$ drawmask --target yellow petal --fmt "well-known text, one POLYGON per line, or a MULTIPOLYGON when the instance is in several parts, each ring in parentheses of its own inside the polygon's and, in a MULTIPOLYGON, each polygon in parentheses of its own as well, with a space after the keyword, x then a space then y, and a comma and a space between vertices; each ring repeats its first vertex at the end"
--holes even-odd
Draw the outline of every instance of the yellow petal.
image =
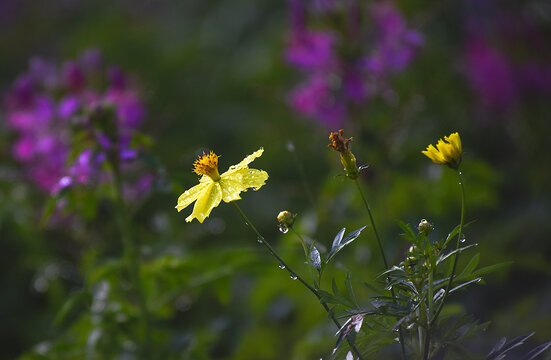
POLYGON ((215 182, 209 182, 206 187, 200 194, 194 206, 192 214, 186 218, 186 222, 191 222, 195 217, 201 224, 206 217, 208 217, 213 208, 217 206, 220 202, 222 198, 222 192, 219 183, 215 182))
POLYGON ((430 159, 437 164, 445 164, 446 162, 442 154, 432 145, 432 144, 427 147, 427 150, 421 152, 425 155, 430 159))
POLYGON ((241 175, 235 172, 233 172, 228 175, 228 173, 222 174, 220 182, 222 193, 222 198, 225 202, 229 202, 241 199, 239 193, 245 190, 241 182, 241 175))
MULTIPOLYGON (((197 185, 189 189, 182 193, 178 199, 178 204, 177 202, 176 208, 178 212, 185 208, 195 201, 201 194, 206 188, 208 184, 212 182, 212 179, 210 182, 205 180, 201 179, 201 182, 197 185)), ((202 178, 208 178, 206 175, 202 178)))
POLYGON ((261 156, 264 150, 265 149, 261 148, 260 149, 253 153, 254 154, 249 155, 238 164, 234 165, 231 166, 226 173, 232 172, 243 169, 248 167, 248 163, 249 164, 257 158, 261 156))
POLYGON ((462 153, 462 147, 461 140, 459 135, 456 131, 455 133, 452 133, 449 137, 445 137, 445 140, 449 142, 452 146, 454 150, 455 159, 456 158, 458 158, 462 153))
POLYGON ((269 176, 266 171, 254 169, 246 169, 242 171, 242 184, 247 188, 252 188, 256 191, 257 190, 264 185, 269 176))
POLYGON ((268 175, 266 171, 256 169, 244 168, 245 169, 235 170, 231 172, 227 172, 222 175, 220 182, 222 189, 223 200, 226 202, 237 200, 241 198, 239 194, 250 188, 257 190, 264 185, 266 180, 268 179, 268 175))

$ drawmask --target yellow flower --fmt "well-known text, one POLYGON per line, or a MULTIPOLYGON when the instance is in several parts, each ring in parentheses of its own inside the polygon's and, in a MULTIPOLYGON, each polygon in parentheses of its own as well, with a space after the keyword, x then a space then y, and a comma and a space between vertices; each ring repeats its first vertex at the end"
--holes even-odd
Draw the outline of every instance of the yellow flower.
POLYGON ((454 169, 458 168, 461 162, 462 154, 462 147, 461 140, 458 133, 456 132, 448 136, 444 137, 444 141, 440 138, 435 148, 431 143, 422 153, 432 160, 435 163, 441 165, 446 165, 454 169))
POLYGON ((257 158, 261 156, 264 150, 261 148, 249 156, 238 164, 232 166, 223 174, 219 176, 218 167, 218 156, 212 151, 208 154, 204 154, 195 161, 193 171, 199 175, 203 175, 199 181, 199 184, 186 191, 179 197, 176 208, 179 212, 195 201, 196 201, 191 215, 186 218, 186 222, 191 222, 195 217, 201 224, 214 208, 223 200, 229 202, 241 199, 239 194, 245 191, 249 188, 256 190, 263 186, 268 178, 268 174, 264 171, 255 169, 249 169, 247 165, 257 158))

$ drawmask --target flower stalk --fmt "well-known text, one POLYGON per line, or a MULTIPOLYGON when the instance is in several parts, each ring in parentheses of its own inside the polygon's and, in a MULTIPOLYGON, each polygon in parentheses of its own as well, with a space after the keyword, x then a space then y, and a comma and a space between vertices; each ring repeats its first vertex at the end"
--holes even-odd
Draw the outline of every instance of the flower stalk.
MULTIPOLYGON (((292 269, 270 244, 266 240, 259 232, 235 201, 232 201, 232 203, 249 228, 255 233, 259 242, 265 246, 269 251, 289 273, 291 277, 298 280, 311 292, 315 295, 331 318, 335 325, 340 329, 342 326, 335 316, 330 310, 329 306, 323 301, 322 301, 318 291, 307 282, 296 272, 292 269)), ((358 359, 363 360, 364 358, 351 340, 347 337, 347 341, 352 351, 358 359)))
POLYGON ((140 260, 139 250, 135 243, 130 220, 124 199, 122 195, 122 181, 120 171, 120 167, 117 157, 111 156, 111 164, 113 168, 113 173, 115 189, 115 218, 118 225, 121 236, 125 260, 127 264, 129 276, 133 291, 137 301, 140 315, 140 327, 141 337, 140 341, 141 345, 139 354, 139 358, 146 360, 150 359, 151 338, 150 323, 150 318, 141 281, 140 260))

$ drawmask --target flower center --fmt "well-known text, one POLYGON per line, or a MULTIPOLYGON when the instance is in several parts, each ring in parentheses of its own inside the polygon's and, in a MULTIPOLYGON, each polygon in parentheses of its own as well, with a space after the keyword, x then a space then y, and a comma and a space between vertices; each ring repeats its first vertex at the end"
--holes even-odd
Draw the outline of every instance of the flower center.
POLYGON ((201 156, 195 161, 193 170, 196 174, 201 175, 206 175, 210 177, 214 181, 220 181, 220 176, 218 170, 218 157, 215 153, 211 151, 208 155, 203 152, 203 156, 201 156))

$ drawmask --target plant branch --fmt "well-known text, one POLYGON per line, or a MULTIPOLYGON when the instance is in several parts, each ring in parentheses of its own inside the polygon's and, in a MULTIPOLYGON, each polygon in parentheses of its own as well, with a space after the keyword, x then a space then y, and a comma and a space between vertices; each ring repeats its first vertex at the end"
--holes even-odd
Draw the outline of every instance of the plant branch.
MULTIPOLYGON (((264 245, 269 251, 285 268, 289 273, 292 277, 298 279, 309 291, 313 293, 320 302, 335 324, 340 330, 341 326, 342 326, 325 302, 321 300, 321 297, 317 291, 296 272, 291 268, 289 266, 259 232, 256 228, 247 217, 235 201, 231 202, 244 220, 246 225, 256 234, 258 241, 264 245)), ((361 354, 347 335, 346 339, 351 349, 354 353, 360 360, 365 360, 361 354)))

